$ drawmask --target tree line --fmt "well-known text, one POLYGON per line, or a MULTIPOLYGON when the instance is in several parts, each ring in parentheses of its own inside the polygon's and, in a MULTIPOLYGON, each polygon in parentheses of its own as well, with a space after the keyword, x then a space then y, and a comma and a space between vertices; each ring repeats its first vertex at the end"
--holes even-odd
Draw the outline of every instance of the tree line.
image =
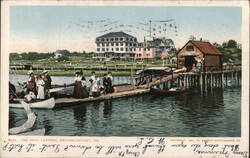
MULTIPOLYGON (((70 56, 77 56, 92 57, 96 54, 93 52, 87 53, 83 51, 84 52, 71 52, 67 50, 57 50, 56 52, 50 53, 27 52, 21 53, 22 54, 15 53, 11 53, 10 56, 10 60, 28 60, 32 61, 33 60, 37 60, 53 58, 55 57, 55 53, 59 53, 63 55, 56 59, 58 61, 68 61, 70 56)), ((216 43, 218 42, 213 43, 213 46, 220 50, 223 54, 223 58, 222 59, 224 63, 227 63, 240 64, 241 62, 242 53, 241 44, 236 42, 235 40, 229 40, 225 42, 221 43, 223 44, 216 43)), ((178 49, 171 49, 173 50, 169 51, 169 57, 171 58, 176 57, 176 55, 178 51, 178 49)), ((197 39, 193 36, 190 36, 189 40, 195 40, 197 39)), ((161 57, 157 56, 156 59, 160 58, 161 57)))

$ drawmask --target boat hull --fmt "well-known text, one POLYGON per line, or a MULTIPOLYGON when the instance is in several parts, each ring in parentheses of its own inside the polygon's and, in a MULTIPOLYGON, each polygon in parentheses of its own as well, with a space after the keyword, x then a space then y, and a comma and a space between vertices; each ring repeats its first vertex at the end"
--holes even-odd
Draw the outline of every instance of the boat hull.
POLYGON ((173 94, 178 94, 183 93, 188 89, 184 88, 178 88, 175 90, 165 90, 155 89, 151 88, 150 91, 152 93, 160 94, 164 95, 173 94))
MULTIPOLYGON (((55 99, 53 98, 51 98, 46 100, 40 101, 38 102, 28 103, 32 109, 33 108, 47 109, 51 109, 54 108, 55 104, 55 99)), ((20 99, 18 103, 9 103, 9 107, 14 108, 23 108, 23 106, 20 101, 20 99)))

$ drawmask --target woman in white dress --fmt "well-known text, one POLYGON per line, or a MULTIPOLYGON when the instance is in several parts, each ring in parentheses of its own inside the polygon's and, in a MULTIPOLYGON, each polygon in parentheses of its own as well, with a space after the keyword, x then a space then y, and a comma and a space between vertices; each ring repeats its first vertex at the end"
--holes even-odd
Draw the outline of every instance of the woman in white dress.
POLYGON ((45 94, 44 87, 45 83, 42 78, 41 76, 38 76, 36 84, 37 84, 38 91, 37 98, 38 99, 45 99, 45 94))

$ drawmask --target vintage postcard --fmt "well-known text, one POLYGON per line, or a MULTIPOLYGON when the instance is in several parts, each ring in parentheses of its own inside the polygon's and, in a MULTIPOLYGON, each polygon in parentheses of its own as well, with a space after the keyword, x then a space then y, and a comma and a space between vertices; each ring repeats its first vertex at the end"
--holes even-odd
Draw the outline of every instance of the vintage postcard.
POLYGON ((107 157, 132 157, 225 158, 249 158, 249 1, 85 1, 1 1, 1 126, 1 144, 0 157, 107 157))

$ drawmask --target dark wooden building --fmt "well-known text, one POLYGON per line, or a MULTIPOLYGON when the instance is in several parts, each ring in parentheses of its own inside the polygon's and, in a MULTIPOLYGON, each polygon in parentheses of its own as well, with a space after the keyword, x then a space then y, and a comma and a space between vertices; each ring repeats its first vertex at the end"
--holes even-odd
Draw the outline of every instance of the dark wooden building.
POLYGON ((193 69, 193 67, 197 65, 197 63, 200 63, 201 67, 201 71, 212 71, 221 70, 222 68, 222 52, 221 52, 210 43, 209 42, 199 41, 189 41, 178 51, 177 56, 177 67, 179 68, 183 68, 184 66, 188 69, 186 70, 189 71, 193 69))

